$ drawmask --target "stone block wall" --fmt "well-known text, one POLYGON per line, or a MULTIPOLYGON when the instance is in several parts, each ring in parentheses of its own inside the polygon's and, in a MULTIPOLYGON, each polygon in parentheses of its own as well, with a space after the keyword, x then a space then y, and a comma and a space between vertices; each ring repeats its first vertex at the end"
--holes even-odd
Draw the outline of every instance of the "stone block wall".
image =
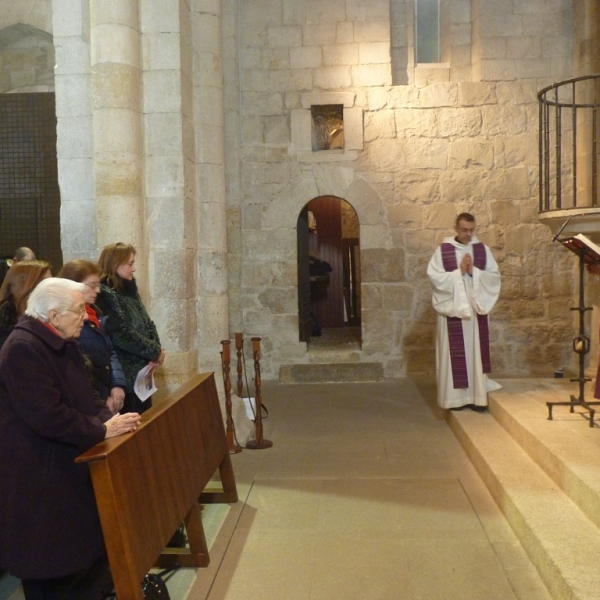
POLYGON ((140 247, 140 282, 171 357, 164 370, 177 383, 198 366, 218 369, 219 341, 235 331, 263 338, 263 377, 276 378, 282 364, 307 362, 306 344, 298 342, 296 226, 299 212, 311 199, 323 195, 341 197, 353 206, 359 219, 362 266, 362 361, 382 361, 387 377, 434 371, 434 316, 424 269, 437 243, 451 232, 455 214, 466 209, 477 215, 480 236, 493 250, 503 274, 503 293, 492 319, 493 358, 498 376, 546 375, 571 362, 574 260, 537 221, 537 90, 597 64, 597 4, 589 0, 442 0, 441 64, 415 66, 412 0, 202 0, 101 2, 73 0, 0 0, 0 44, 10 47, 1 31, 20 24, 42 31, 31 47, 51 33, 54 39, 62 240, 65 258, 96 257, 101 246, 119 237, 140 247), (343 151, 313 153, 310 146, 311 104, 342 104, 347 142, 343 151))
MULTIPOLYGON (((239 218, 236 232, 242 239, 241 247, 229 247, 242 272, 229 276, 239 288, 244 332, 264 338, 264 377, 276 378, 281 364, 307 361, 304 344, 298 341, 297 310, 292 302, 264 302, 265 297, 293 297, 296 283, 296 220, 303 205, 319 195, 333 195, 347 200, 357 212, 360 223, 362 278, 362 361, 382 361, 387 377, 434 371, 434 314, 430 302, 431 291, 425 276, 427 262, 444 236, 451 235, 455 215, 464 210, 476 214, 480 236, 493 250, 503 275, 503 292, 492 318, 493 359, 497 376, 551 375, 554 370, 571 363, 573 264, 571 255, 551 240, 551 233, 537 221, 538 110, 536 92, 550 82, 572 75, 571 3, 503 0, 449 1, 443 3, 443 65, 415 66, 408 57, 406 83, 392 86, 394 33, 410 28, 410 3, 381 1, 340 0, 324 5, 317 1, 251 0, 240 6, 240 139, 239 218), (301 139, 311 121, 306 116, 306 99, 321 94, 344 94, 344 106, 362 113, 361 144, 354 153, 310 155, 301 139), (390 22, 390 16, 407 18, 407 23, 390 22)), ((409 51, 412 40, 408 33, 403 39, 409 51)))
POLYGON ((552 77, 557 82, 572 74, 573 45, 573 3, 568 0, 555 0, 548 2, 537 0, 499 0, 495 2, 484 0, 477 0, 472 6, 473 39, 472 56, 474 80, 493 81, 552 77))

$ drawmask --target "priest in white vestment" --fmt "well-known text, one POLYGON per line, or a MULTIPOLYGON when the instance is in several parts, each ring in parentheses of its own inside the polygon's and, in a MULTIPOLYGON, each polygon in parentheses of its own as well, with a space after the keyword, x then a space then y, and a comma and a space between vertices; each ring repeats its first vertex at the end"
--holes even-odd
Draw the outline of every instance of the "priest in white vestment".
POLYGON ((445 238, 441 246, 437 248, 428 265, 427 274, 433 289, 432 305, 437 312, 436 361, 438 404, 443 408, 458 410, 468 407, 478 411, 485 411, 488 403, 487 392, 502 387, 488 378, 487 373, 491 372, 489 342, 488 314, 497 302, 500 291, 500 275, 497 264, 488 247, 481 243, 475 234, 475 218, 470 213, 461 213, 457 218, 455 229, 457 236, 445 238))

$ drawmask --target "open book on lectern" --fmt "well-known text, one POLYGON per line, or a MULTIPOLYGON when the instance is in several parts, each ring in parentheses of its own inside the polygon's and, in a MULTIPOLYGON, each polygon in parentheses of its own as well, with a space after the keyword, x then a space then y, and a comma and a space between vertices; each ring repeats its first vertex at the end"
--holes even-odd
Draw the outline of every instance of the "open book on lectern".
POLYGON ((562 244, 579 256, 583 253, 584 262, 591 264, 595 264, 600 263, 600 247, 584 235, 580 233, 575 236, 559 240, 562 244))

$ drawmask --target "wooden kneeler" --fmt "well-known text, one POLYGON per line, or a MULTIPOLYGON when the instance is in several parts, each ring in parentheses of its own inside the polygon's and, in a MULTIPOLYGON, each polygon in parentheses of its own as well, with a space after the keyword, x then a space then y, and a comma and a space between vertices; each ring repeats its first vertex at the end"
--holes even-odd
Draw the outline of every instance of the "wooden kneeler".
POLYGON ((89 464, 117 598, 143 600, 141 581, 152 567, 207 567, 210 559, 198 503, 236 503, 238 496, 213 373, 198 374, 158 404, 142 414, 142 423, 136 432, 103 441, 78 457, 77 462, 89 464), (166 548, 166 544, 183 521, 186 527, 190 549, 166 548), (222 491, 202 493, 218 468, 221 477, 222 491))

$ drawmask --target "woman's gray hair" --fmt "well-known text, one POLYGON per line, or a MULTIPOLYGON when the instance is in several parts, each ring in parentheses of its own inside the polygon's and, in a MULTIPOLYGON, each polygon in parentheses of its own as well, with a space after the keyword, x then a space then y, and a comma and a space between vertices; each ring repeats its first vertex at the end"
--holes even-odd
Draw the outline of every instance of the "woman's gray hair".
POLYGON ((73 291, 83 292, 85 289, 85 284, 62 278, 52 277, 41 281, 32 292, 29 297, 25 314, 38 319, 44 322, 49 322, 50 318, 48 313, 52 310, 57 310, 62 313, 66 311, 71 305, 73 301, 71 293, 73 291))

